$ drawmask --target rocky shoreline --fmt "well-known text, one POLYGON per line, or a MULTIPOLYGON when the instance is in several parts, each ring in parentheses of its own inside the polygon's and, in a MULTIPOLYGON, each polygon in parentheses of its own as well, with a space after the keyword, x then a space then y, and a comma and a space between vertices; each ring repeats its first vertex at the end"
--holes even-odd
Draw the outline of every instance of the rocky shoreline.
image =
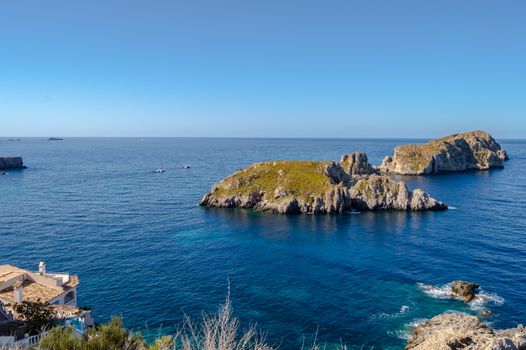
POLYGON ((457 349, 474 350, 522 350, 526 349, 526 329, 521 324, 514 328, 502 330, 494 330, 485 323, 475 316, 459 313, 445 313, 434 317, 430 320, 416 327, 413 331, 404 350, 453 350, 457 349))
MULTIPOLYGON (((484 309, 476 316, 458 312, 445 312, 413 328, 405 349, 412 350, 442 349, 447 350, 458 349, 475 350, 479 349, 498 350, 526 350, 526 329, 521 324, 513 328, 502 330, 494 330, 480 319, 489 317, 493 314, 490 309, 484 309)), ((448 295, 442 295, 452 299, 461 300, 468 304, 484 300, 479 284, 466 281, 458 280, 447 284, 448 295)), ((436 288, 432 285, 421 284, 421 288, 425 293, 436 288)))

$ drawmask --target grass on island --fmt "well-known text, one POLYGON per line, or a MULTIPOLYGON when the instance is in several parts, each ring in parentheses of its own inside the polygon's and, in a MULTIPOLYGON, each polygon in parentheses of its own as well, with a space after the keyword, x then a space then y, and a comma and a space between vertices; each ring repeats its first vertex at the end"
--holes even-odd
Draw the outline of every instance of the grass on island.
POLYGON ((272 162, 257 163, 245 169, 239 171, 215 185, 213 191, 214 195, 223 196, 230 196, 238 194, 244 195, 248 195, 255 192, 263 192, 265 200, 274 198, 275 190, 279 189, 286 193, 305 200, 309 200, 317 196, 324 195, 332 186, 328 177, 324 174, 325 168, 331 162, 301 161, 276 161, 272 162))

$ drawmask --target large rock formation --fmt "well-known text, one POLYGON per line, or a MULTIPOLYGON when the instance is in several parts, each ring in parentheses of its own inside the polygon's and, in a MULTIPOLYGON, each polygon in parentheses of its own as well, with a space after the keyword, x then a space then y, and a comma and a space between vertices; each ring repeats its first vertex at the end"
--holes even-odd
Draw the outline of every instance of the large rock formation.
POLYGON ((367 155, 363 152, 355 152, 351 154, 346 154, 341 157, 340 165, 347 173, 354 176, 361 175, 369 175, 374 174, 378 172, 374 167, 369 164, 367 155))
POLYGON ((508 159, 507 153, 501 147, 493 138, 490 134, 482 131, 475 131, 465 133, 452 135, 442 138, 433 140, 421 145, 415 145, 411 144, 399 146, 395 149, 393 157, 386 157, 379 169, 385 173, 391 173, 405 175, 424 175, 471 170, 486 170, 492 168, 502 168, 504 161, 508 159))
POLYGON ((382 176, 374 175, 367 178, 359 180, 350 190, 350 196, 352 199, 352 205, 353 209, 362 211, 367 210, 373 211, 384 210, 410 210, 414 211, 435 210, 442 210, 447 209, 446 205, 436 200, 420 189, 409 191, 404 183, 396 181, 387 176, 382 176))
POLYGON ((23 163, 22 157, 0 157, 0 170, 18 169, 22 169, 26 168, 23 163))
POLYGON ((494 330, 476 317, 471 315, 455 313, 446 313, 435 317, 414 329, 405 348, 407 350, 454 350, 458 349, 471 350, 526 350, 526 329, 521 325, 511 329, 501 330, 494 330))
POLYGON ((375 170, 368 163, 366 155, 361 152, 344 156, 341 163, 331 162, 299 161, 282 161, 258 163, 237 172, 213 186, 211 192, 206 194, 199 204, 203 206, 232 208, 236 207, 287 214, 307 213, 312 214, 339 214, 353 210, 443 210, 448 207, 429 196, 421 190, 409 191, 403 183, 395 181, 386 176, 373 175, 367 176, 375 170))

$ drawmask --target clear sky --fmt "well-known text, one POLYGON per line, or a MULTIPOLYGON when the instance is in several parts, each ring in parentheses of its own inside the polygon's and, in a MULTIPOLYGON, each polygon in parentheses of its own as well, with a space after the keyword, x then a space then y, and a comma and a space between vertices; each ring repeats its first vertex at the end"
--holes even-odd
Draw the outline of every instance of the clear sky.
POLYGON ((0 136, 176 136, 297 137, 432 137, 458 131, 484 129, 501 138, 526 138, 526 1, 446 0, 435 1, 411 0, 314 1, 306 0, 209 0, 0 0, 0 136))

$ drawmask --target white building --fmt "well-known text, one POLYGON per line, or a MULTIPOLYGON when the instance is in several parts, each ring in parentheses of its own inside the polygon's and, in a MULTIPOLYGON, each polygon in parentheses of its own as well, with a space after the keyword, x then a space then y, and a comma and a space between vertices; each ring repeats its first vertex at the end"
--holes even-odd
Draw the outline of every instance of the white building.
POLYGON ((6 307, 23 302, 33 302, 53 305, 70 306, 77 307, 77 292, 76 287, 80 284, 77 275, 70 275, 66 273, 53 273, 47 272, 45 263, 41 262, 37 272, 22 269, 9 265, 0 265, 0 300, 6 307))

